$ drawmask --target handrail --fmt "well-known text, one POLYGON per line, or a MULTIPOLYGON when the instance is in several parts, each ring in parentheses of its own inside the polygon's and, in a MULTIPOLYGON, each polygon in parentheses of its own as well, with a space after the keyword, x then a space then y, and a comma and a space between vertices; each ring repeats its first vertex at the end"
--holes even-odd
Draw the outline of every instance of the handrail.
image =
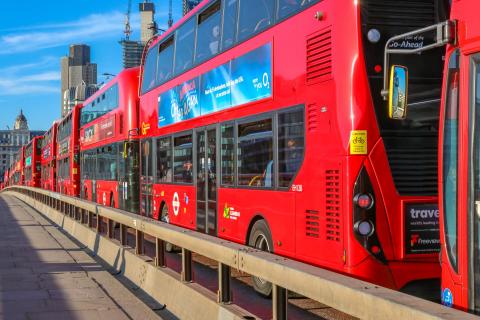
MULTIPOLYGON (((93 216, 99 221, 103 218, 107 219, 107 236, 113 238, 113 222, 121 224, 121 234, 125 232, 127 227, 136 230, 136 254, 143 254, 143 238, 145 233, 157 239, 156 266, 164 266, 164 244, 168 242, 182 248, 182 281, 192 281, 192 264, 191 253, 194 252, 219 262, 219 290, 218 295, 220 304, 231 302, 230 285, 230 267, 264 279, 273 283, 273 309, 274 319, 286 319, 287 289, 351 315, 363 319, 480 319, 476 316, 402 293, 323 269, 208 235, 161 222, 121 210, 102 206, 92 202, 36 188, 16 186, 7 188, 1 191, 21 193, 93 227, 93 216)), ((99 232, 101 224, 95 226, 99 232)))

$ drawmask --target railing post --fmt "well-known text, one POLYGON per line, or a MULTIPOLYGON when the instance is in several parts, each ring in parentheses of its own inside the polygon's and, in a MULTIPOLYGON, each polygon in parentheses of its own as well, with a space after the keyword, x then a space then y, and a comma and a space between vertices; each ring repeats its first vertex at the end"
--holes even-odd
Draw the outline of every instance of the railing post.
POLYGON ((139 255, 143 255, 144 253, 144 237, 143 232, 137 229, 136 230, 136 254, 139 255))
POLYGON ((101 226, 101 222, 102 218, 100 217, 98 213, 97 212, 96 219, 97 219, 96 230, 97 233, 101 233, 102 228, 101 226))
POLYGON ((156 252, 155 265, 158 267, 164 267, 166 266, 165 259, 165 243, 162 239, 156 238, 156 252))
POLYGON ((127 244, 127 226, 126 226, 122 224, 120 226, 120 242, 122 246, 126 246, 127 244))
POLYGON ((288 298, 287 291, 286 289, 281 287, 274 284, 272 284, 273 288, 272 296, 273 312, 273 320, 286 320, 287 318, 287 310, 288 298))
POLYGON ((89 211, 88 210, 87 223, 89 228, 93 228, 93 212, 89 211))
POLYGON ((192 252, 184 248, 182 248, 182 267, 181 280, 185 282, 192 282, 193 278, 192 259, 192 252))
POLYGON ((224 264, 219 262, 218 265, 218 282, 219 280, 218 287, 218 302, 226 304, 231 302, 232 301, 231 292, 231 270, 230 266, 224 264))
POLYGON ((107 219, 107 234, 108 238, 113 238, 114 236, 114 221, 111 219, 107 219))

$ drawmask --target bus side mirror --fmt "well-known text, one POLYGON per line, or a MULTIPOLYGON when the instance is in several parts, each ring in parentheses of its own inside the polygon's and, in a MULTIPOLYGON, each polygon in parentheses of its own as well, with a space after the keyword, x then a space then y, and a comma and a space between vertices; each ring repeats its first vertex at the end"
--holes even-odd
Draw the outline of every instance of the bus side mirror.
POLYGON ((407 107, 408 85, 408 70, 405 66, 392 65, 390 73, 389 90, 388 94, 389 98, 388 100, 389 114, 389 119, 401 120, 405 119, 407 114, 407 107))

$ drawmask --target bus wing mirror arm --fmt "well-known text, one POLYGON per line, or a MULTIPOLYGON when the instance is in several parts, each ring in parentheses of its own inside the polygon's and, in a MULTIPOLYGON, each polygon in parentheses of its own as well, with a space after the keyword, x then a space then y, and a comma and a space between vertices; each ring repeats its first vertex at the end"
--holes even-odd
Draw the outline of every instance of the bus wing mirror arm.
POLYGON ((381 94, 384 100, 388 100, 389 96, 388 82, 389 78, 390 54, 416 54, 436 48, 449 44, 455 45, 457 42, 457 20, 448 20, 443 22, 430 26, 392 37, 386 42, 384 54, 383 79, 383 89, 381 90, 381 94), (433 31, 437 32, 433 43, 418 48, 410 49, 394 49, 392 43, 398 40, 404 40, 408 37, 418 36, 427 32, 431 32, 433 31))

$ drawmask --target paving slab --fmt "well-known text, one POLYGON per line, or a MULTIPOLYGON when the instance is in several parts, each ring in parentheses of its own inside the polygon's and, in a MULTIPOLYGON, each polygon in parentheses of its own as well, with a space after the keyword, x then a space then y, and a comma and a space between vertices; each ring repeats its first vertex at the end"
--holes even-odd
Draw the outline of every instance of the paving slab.
POLYGON ((160 315, 137 297, 123 285, 100 264, 71 239, 32 208, 13 196, 0 194, 0 319, 46 319, 50 320, 57 319, 163 319, 160 315))

